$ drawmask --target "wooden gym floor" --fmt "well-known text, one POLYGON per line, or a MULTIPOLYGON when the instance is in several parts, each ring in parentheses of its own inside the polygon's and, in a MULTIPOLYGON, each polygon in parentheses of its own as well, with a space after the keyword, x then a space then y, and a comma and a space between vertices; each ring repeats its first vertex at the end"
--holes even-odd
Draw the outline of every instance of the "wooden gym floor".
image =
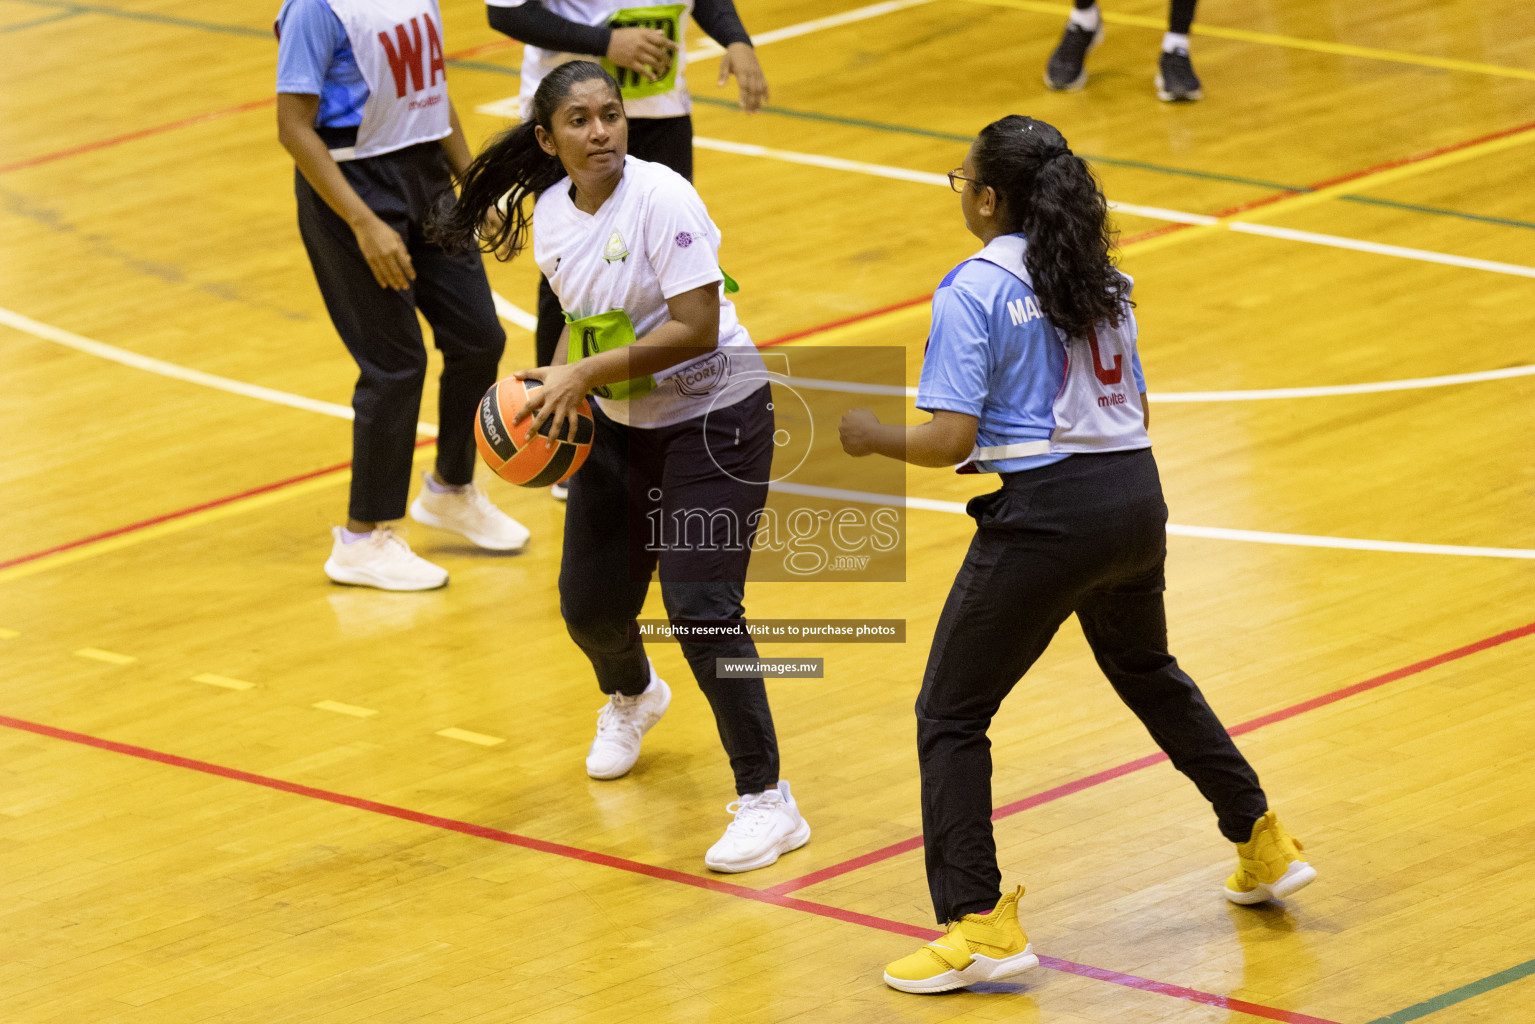
MULTIPOLYGON (((1049 94, 1039 81, 1065 6, 1026 0, 742 1, 773 88, 773 109, 746 119, 713 84, 714 58, 696 61, 698 184, 724 234, 742 317, 760 343, 901 348, 914 383, 932 285, 974 247, 941 176, 987 120, 1023 111, 1058 124, 1118 201, 1172 518, 1168 602, 1174 648, 1238 738, 1321 877, 1286 905, 1237 909, 1218 894, 1233 859, 1206 809, 1101 680, 1072 622, 994 725, 999 853, 1045 967, 1009 983, 928 999, 887 990, 878 971, 932 932, 921 862, 911 706, 938 611, 971 528, 955 506, 989 481, 911 469, 905 583, 754 583, 754 617, 904 617, 907 643, 764 649, 826 658, 826 678, 772 684, 784 758, 815 839, 768 870, 725 879, 702 868, 732 791, 712 723, 675 646, 653 648, 679 696, 627 780, 597 784, 581 770, 600 696, 559 622, 554 586, 562 509, 545 495, 490 482, 492 495, 535 531, 525 555, 495 558, 421 527, 412 542, 453 572, 446 591, 403 595, 334 587, 321 574, 330 525, 344 516, 351 365, 326 318, 294 228, 290 161, 274 140, 272 0, 0 0, 0 437, 0 483, 0 1022, 1039 1021, 1521 1022, 1535 1020, 1535 753, 1535 321, 1535 12, 1515 1, 1206 2, 1193 49, 1208 97, 1194 106, 1160 105, 1150 89, 1163 6, 1108 0, 1109 34, 1083 93, 1049 94)), ((478 2, 446 0, 453 95, 476 145, 507 122, 490 110, 516 92, 520 49, 490 32, 478 2)), ((535 271, 528 262, 489 267, 499 294, 531 306, 535 271)), ((508 370, 531 361, 531 334, 509 323, 508 370)))

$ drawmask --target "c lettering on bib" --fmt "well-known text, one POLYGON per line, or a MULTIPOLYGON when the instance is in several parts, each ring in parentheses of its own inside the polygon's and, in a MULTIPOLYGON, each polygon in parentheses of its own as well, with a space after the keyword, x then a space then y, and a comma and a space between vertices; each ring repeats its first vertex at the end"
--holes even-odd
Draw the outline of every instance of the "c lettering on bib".
POLYGON ((1088 341, 1093 359, 1095 375, 1100 382, 1106 386, 1118 385, 1122 380, 1123 375, 1122 366, 1123 358, 1122 354, 1115 353, 1112 368, 1105 368, 1102 363, 1095 330, 1089 330, 1088 341))

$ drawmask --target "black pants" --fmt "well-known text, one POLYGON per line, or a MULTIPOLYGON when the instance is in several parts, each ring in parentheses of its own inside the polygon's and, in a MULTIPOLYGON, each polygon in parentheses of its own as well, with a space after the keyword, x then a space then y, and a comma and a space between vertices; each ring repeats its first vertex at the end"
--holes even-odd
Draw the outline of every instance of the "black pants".
MULTIPOLYGON (((443 352, 444 366, 440 381, 436 470, 448 484, 472 482, 475 465, 473 422, 478 401, 495 380, 506 337, 497 317, 479 253, 450 253, 424 240, 423 222, 432 205, 452 188, 449 169, 439 143, 426 143, 376 157, 339 163, 339 167, 360 198, 405 240, 417 277, 406 293, 378 286, 350 228, 297 172, 295 182, 300 232, 330 317, 360 371, 354 392, 353 464, 349 510, 351 518, 365 522, 391 521, 405 516, 427 354, 417 315, 418 308, 432 327, 435 345, 443 352)), ((329 145, 347 144, 344 138, 326 138, 329 145)))
MULTIPOLYGON (((663 164, 691 181, 693 172, 693 129, 690 115, 677 117, 659 118, 637 118, 629 120, 628 153, 638 158, 663 164)), ((543 366, 551 364, 564 324, 561 306, 546 278, 540 273, 537 304, 537 326, 535 337, 537 365, 543 366)))
POLYGON ((991 821, 991 757, 987 730, 1003 699, 1044 650, 1061 623, 1075 611, 1101 670, 1173 762, 1214 806, 1222 835, 1243 842, 1268 806, 1256 776, 1194 684, 1168 652, 1163 601, 1166 511, 1154 458, 1149 450, 1076 456, 1036 470, 1004 475, 1001 490, 972 499, 967 509, 979 525, 941 615, 916 707, 927 876, 937 919, 942 923, 992 907, 999 899, 1000 878, 991 821))
MULTIPOLYGON (((742 622, 744 589, 756 519, 766 502, 768 485, 741 482, 769 479, 774 425, 769 389, 765 386, 747 399, 699 418, 656 430, 623 427, 594 409, 596 434, 589 460, 570 480, 559 585, 561 610, 570 635, 591 661, 603 693, 640 694, 649 682, 648 658, 635 626, 657 565, 668 619, 742 622), (679 520, 677 514, 695 510, 702 513, 679 520)), ((756 648, 749 636, 717 642, 682 642, 683 653, 712 709, 740 794, 760 792, 779 782, 779 762, 775 731, 762 678, 716 678, 716 657, 756 658, 756 648)))

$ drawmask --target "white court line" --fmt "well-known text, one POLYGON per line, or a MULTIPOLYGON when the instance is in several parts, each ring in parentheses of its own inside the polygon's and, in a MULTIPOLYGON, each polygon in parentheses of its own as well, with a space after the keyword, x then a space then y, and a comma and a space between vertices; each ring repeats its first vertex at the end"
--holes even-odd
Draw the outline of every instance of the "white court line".
MULTIPOLYGON (((170 378, 280 405, 349 420, 355 418, 352 407, 309 398, 200 371, 146 356, 93 340, 35 320, 0 306, 0 323, 36 337, 103 359, 170 378)), ((433 437, 437 436, 437 426, 423 421, 417 424, 418 433, 433 437)))
MULTIPOLYGON (((234 394, 343 419, 354 418, 351 407, 311 399, 194 370, 88 339, 0 307, 0 322, 38 338, 124 365, 234 394)), ((1480 557, 1535 558, 1535 549, 1438 545, 1190 526, 1168 523, 1167 532, 1172 535, 1282 545, 1480 557)), ((964 514, 963 503, 778 482, 770 488, 779 492, 941 512, 964 514)), ((843 382, 805 379, 831 390, 843 390, 843 382)), ((418 423, 419 433, 437 437, 436 424, 418 423)))
MULTIPOLYGON (((1535 279, 1535 267, 1447 254, 1429 250, 1378 243, 1338 236, 1239 221, 1157 207, 1110 201, 1111 210, 1155 220, 1225 228, 1237 232, 1457 267, 1535 279)), ((947 175, 798 152, 696 136, 693 142, 696 148, 917 183, 948 186, 947 175)))
MULTIPOLYGON (((861 21, 929 3, 934 0, 888 0, 845 12, 758 34, 752 34, 752 43, 755 47, 861 21)), ((721 55, 725 50, 712 40, 708 40, 686 54, 689 62, 721 55)))
POLYGON ((1232 221, 1225 224, 1232 231, 1392 256, 1516 276, 1535 278, 1535 268, 1519 265, 1372 242, 1332 235, 1240 221, 1232 221))
POLYGON ((537 323, 536 315, 524 310, 493 290, 492 297, 498 317, 530 332, 536 331, 537 323))
MULTIPOLYGON (((1535 376, 1535 364, 1506 368, 1421 378, 1339 385, 1263 389, 1181 392, 1148 392, 1148 398, 1162 404, 1210 403, 1337 396, 1412 390, 1535 376)), ((916 398, 917 388, 795 377, 785 382, 805 389, 916 398)))
MULTIPOLYGON (((1276 545, 1402 553, 1524 559, 1535 559, 1535 549, 1507 548, 1429 544, 1193 526, 1168 523, 1166 529, 1168 535, 1276 545)), ((805 496, 965 515, 965 503, 890 495, 782 482, 770 484, 770 490, 805 496)))
MULTIPOLYGON (((753 35, 752 42, 754 48, 780 41, 854 23, 906 9, 934 2, 934 0, 886 0, 879 3, 753 35)), ((474 107, 477 113, 520 120, 519 96, 513 96, 474 107)), ((686 53, 687 63, 719 57, 726 51, 714 41, 707 39, 686 53)))

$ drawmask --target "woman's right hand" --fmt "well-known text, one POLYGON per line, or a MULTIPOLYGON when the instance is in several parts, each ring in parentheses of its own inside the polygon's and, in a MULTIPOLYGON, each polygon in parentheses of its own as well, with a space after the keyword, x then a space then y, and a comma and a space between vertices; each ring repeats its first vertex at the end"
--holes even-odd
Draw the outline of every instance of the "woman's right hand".
POLYGON ((618 28, 611 31, 606 58, 615 65, 633 70, 646 76, 654 82, 666 73, 678 47, 663 31, 656 29, 632 28, 618 28))
POLYGON ((526 404, 513 417, 513 426, 532 419, 531 429, 553 439, 573 440, 578 436, 580 406, 591 386, 586 374, 587 366, 577 363, 522 369, 514 374, 517 379, 538 381, 543 385, 530 390, 526 404))
POLYGON ((379 287, 401 291, 408 290, 416 275, 408 250, 402 237, 396 231, 371 212, 352 226, 359 247, 379 287))

